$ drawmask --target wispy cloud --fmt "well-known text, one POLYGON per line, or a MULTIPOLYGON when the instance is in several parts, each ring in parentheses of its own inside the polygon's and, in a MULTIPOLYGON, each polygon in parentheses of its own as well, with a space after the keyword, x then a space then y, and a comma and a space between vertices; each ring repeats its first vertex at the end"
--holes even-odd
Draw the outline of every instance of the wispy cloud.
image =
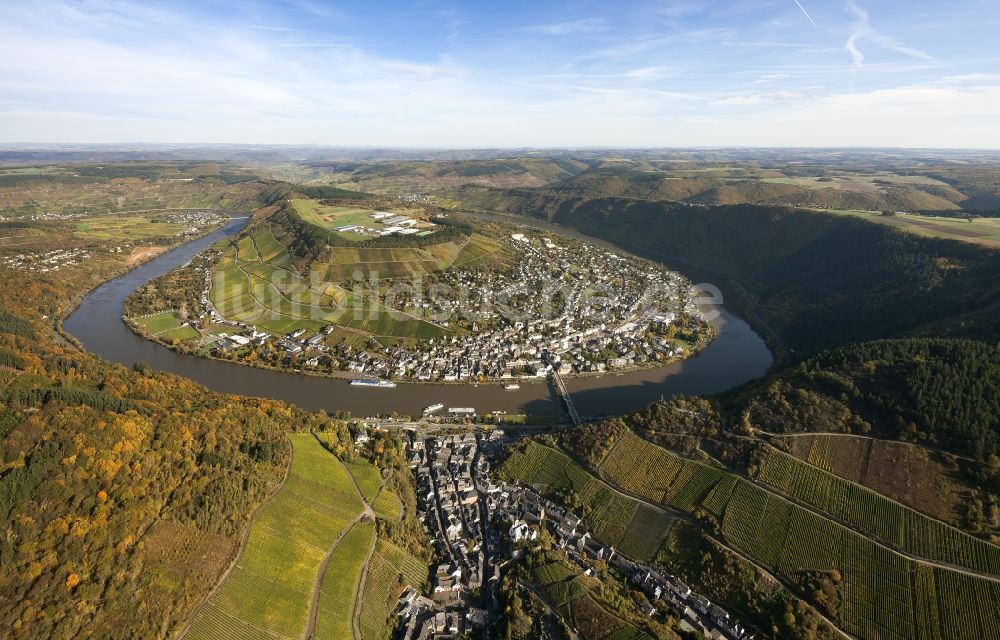
POLYGON ((710 106, 739 106, 758 105, 762 103, 795 100, 799 100, 807 97, 803 93, 796 91, 781 91, 777 92, 763 93, 730 96, 717 99, 710 102, 710 106))
POLYGON ((531 33, 538 33, 550 35, 565 35, 600 32, 606 30, 606 24, 603 18, 586 18, 577 20, 548 24, 534 25, 523 28, 523 31, 531 33))
POLYGON ((795 3, 808 20, 816 27, 816 23, 799 0, 794 0, 795 3))
POLYGON ((851 55, 855 66, 859 67, 864 64, 865 56, 857 44, 862 41, 870 41, 883 48, 914 58, 936 63, 934 58, 925 52, 910 46, 893 37, 881 33, 872 27, 868 12, 853 2, 848 2, 847 11, 854 19, 851 28, 851 34, 845 44, 845 48, 851 55))

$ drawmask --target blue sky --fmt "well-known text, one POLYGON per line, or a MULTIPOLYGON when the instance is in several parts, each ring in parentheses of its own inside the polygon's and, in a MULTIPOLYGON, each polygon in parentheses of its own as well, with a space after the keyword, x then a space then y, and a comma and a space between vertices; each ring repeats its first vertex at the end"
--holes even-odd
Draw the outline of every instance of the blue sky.
POLYGON ((118 0, 37 0, 6 4, 0 16, 0 142, 205 142, 457 147, 565 146, 875 146, 1000 148, 1000 4, 995 0, 850 0, 768 0, 624 2, 324 2, 319 0, 162 2, 118 0))

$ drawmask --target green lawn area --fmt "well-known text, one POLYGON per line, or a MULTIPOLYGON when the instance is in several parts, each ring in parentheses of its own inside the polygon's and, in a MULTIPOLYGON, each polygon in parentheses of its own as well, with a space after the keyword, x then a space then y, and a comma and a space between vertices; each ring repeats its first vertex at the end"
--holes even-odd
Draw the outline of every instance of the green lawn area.
POLYGON ((171 311, 136 319, 136 322, 146 330, 149 334, 157 334, 180 327, 182 320, 179 315, 171 311))
POLYGON ((168 340, 176 339, 183 342, 200 338, 199 332, 190 326, 186 325, 178 328, 165 331, 158 336, 168 340))
POLYGON ((293 459, 287 480, 275 496, 259 510, 253 521, 245 547, 233 571, 196 617, 186 638, 196 639, 236 639, 253 637, 300 638, 306 629, 313 592, 322 562, 338 539, 363 509, 347 469, 310 434, 294 434, 290 436, 293 447, 293 459))

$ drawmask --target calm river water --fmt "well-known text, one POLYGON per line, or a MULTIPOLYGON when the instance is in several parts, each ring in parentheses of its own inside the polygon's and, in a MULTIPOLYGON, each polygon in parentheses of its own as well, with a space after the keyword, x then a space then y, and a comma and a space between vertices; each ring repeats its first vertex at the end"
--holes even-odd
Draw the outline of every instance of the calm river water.
MULTIPOLYGON (((537 415, 552 415, 564 412, 552 385, 546 382, 521 383, 521 389, 509 392, 498 385, 400 384, 394 389, 351 387, 347 381, 259 369, 238 364, 183 355, 135 335, 121 320, 123 302, 131 292, 152 279, 172 271, 226 235, 238 232, 246 223, 246 219, 235 219, 222 229, 163 254, 117 278, 107 281, 89 293, 62 326, 91 352, 107 360, 127 365, 141 361, 158 370, 181 375, 220 392, 280 399, 310 410, 347 411, 361 416, 395 412, 418 416, 423 407, 439 401, 447 406, 473 407, 482 413, 498 410, 537 415)), ((721 306, 715 323, 718 337, 696 357, 666 367, 618 375, 566 379, 567 385, 581 416, 615 415, 638 409, 663 396, 681 394, 708 394, 723 391, 762 375, 773 360, 763 340, 742 320, 721 306)), ((519 222, 622 251, 606 242, 560 227, 519 219, 519 222)))

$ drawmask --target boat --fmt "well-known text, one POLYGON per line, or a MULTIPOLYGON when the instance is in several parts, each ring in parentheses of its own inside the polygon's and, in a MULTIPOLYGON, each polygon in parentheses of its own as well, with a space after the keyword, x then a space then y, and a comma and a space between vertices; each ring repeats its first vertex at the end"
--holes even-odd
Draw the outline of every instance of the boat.
POLYGON ((424 414, 428 414, 436 412, 444 408, 444 405, 441 403, 434 403, 424 408, 423 411, 424 414))
POLYGON ((353 379, 350 384, 353 386, 359 386, 379 388, 396 388, 396 383, 389 380, 385 380, 353 379))
POLYGON ((515 383, 511 384, 507 384, 503 387, 505 390, 512 391, 520 389, 520 385, 515 383))

